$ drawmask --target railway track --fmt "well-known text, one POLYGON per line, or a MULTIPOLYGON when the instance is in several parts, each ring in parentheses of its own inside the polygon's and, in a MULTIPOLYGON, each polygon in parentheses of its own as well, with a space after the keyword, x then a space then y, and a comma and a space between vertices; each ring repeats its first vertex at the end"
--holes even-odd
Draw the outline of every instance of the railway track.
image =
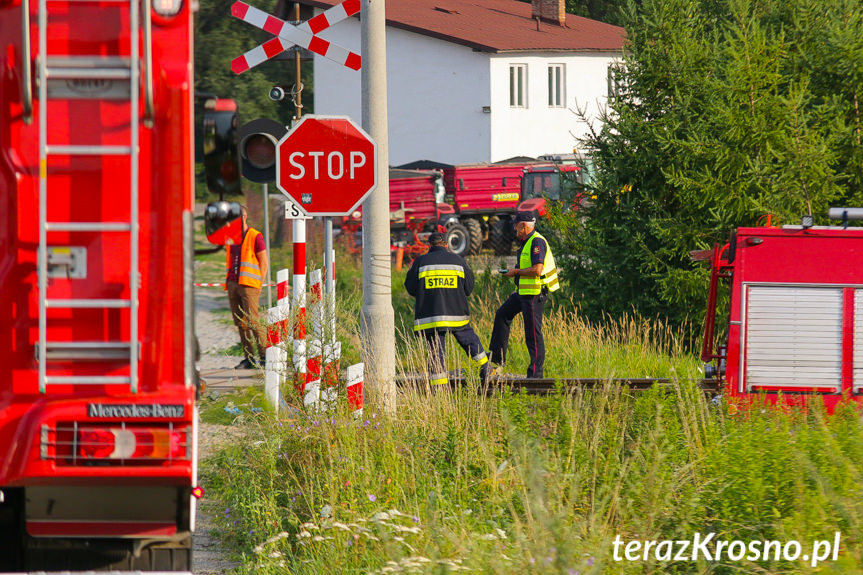
MULTIPOLYGON (((490 395, 496 391, 507 389, 517 393, 523 392, 533 395, 543 395, 559 391, 565 392, 578 389, 587 390, 603 389, 607 386, 627 387, 630 391, 644 391, 656 387, 671 389, 676 385, 674 380, 667 378, 539 378, 535 379, 515 376, 503 376, 486 385, 477 387, 478 392, 490 395)), ((428 377, 424 374, 409 374, 396 379, 396 383, 401 387, 414 387, 420 390, 428 390, 428 377)), ((714 379, 699 379, 696 384, 707 395, 714 396, 720 394, 720 384, 714 379)), ((466 386, 468 379, 460 374, 451 374, 449 386, 453 388, 466 386)))

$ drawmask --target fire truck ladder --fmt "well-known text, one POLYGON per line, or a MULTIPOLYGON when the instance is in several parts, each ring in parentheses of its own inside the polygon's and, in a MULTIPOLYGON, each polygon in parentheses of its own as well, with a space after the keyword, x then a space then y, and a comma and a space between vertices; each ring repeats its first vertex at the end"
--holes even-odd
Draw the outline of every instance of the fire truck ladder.
MULTIPOLYGON (((38 0, 38 34, 39 56, 37 60, 39 143, 39 229, 38 264, 39 318, 37 356, 38 360, 40 393, 46 393, 47 386, 54 384, 89 385, 128 384, 132 393, 138 392, 139 332, 138 322, 139 260, 139 100, 141 65, 139 56, 140 0, 115 0, 123 4, 128 3, 130 11, 130 54, 128 58, 118 56, 47 54, 49 0, 38 0), (48 232, 66 232, 127 233, 130 241, 129 298, 100 299, 96 298, 54 299, 48 297, 48 232), (48 169, 51 157, 68 157, 74 166, 74 157, 128 156, 130 160, 130 216, 128 222, 80 222, 47 220, 48 192, 48 169), (48 89, 49 79, 68 81, 129 81, 130 145, 68 145, 49 142, 47 121, 48 89), (47 340, 47 309, 130 309, 128 341, 60 342, 47 340), (52 361, 74 361, 78 360, 128 362, 129 375, 62 376, 48 374, 48 363, 52 361)), ((146 92, 146 120, 152 111, 152 79, 150 67, 150 40, 149 0, 144 0, 144 47, 147 71, 146 92)), ((92 2, 97 0, 78 0, 68 3, 69 9, 74 10, 73 4, 92 2)), ((50 99, 66 99, 63 94, 54 93, 50 99)), ((28 10, 29 1, 25 0, 21 9, 28 10)))

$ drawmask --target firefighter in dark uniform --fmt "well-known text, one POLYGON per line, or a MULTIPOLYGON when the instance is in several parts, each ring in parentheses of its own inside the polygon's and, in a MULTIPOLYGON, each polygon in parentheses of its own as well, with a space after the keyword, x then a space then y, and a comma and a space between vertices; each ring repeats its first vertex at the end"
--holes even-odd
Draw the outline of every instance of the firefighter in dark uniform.
POLYGON ((436 232, 429 236, 430 249, 428 253, 417 258, 408 272, 404 284, 408 293, 416 299, 414 331, 425 338, 428 345, 428 365, 430 381, 433 390, 449 382, 445 365, 445 338, 447 332, 451 332, 458 343, 480 368, 480 376, 485 382, 489 371, 488 358, 482 344, 470 324, 468 297, 474 289, 474 275, 468 264, 461 256, 448 252, 446 239, 443 234, 436 232))
POLYGON ((545 238, 535 231, 535 218, 530 212, 519 212, 515 219, 515 229, 517 237, 522 243, 519 252, 518 268, 506 270, 505 276, 516 278, 517 290, 498 309, 495 316, 490 345, 491 363, 503 366, 505 362, 512 319, 519 313, 522 313, 525 329, 525 339, 530 359, 527 374, 527 378, 542 378, 545 358, 545 349, 542 328, 543 311, 549 292, 557 291, 559 287, 556 265, 551 251, 545 238))

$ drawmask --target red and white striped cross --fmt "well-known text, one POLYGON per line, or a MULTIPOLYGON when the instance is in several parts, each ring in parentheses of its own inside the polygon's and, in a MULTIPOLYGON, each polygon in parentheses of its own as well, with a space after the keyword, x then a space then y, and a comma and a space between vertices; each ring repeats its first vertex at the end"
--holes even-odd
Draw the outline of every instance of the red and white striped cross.
POLYGON ((360 11, 360 0, 345 0, 345 1, 296 26, 240 1, 235 2, 231 9, 232 15, 258 28, 276 35, 276 37, 250 50, 232 61, 231 70, 238 75, 262 63, 295 45, 302 47, 354 70, 360 70, 362 56, 321 38, 317 34, 333 25, 354 15, 360 11))

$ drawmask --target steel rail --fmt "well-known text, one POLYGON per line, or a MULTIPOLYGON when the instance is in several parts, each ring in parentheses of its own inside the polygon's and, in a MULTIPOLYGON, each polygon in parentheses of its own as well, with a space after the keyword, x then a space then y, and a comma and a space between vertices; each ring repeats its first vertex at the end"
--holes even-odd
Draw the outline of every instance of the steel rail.
MULTIPOLYGON (((680 380, 665 378, 548 378, 537 379, 514 377, 500 377, 487 384, 477 386, 477 392, 490 395, 498 391, 509 390, 515 393, 525 392, 530 395, 545 395, 559 391, 566 392, 577 390, 600 390, 609 387, 625 387, 632 391, 646 391, 655 387, 673 389, 679 385, 680 380)), ((412 388, 422 391, 430 390, 426 374, 407 374, 396 378, 397 385, 403 388, 412 388)), ((715 379, 698 379, 697 386, 707 395, 719 395, 720 386, 715 379)), ((450 377, 449 388, 466 387, 468 379, 460 375, 450 377)))

